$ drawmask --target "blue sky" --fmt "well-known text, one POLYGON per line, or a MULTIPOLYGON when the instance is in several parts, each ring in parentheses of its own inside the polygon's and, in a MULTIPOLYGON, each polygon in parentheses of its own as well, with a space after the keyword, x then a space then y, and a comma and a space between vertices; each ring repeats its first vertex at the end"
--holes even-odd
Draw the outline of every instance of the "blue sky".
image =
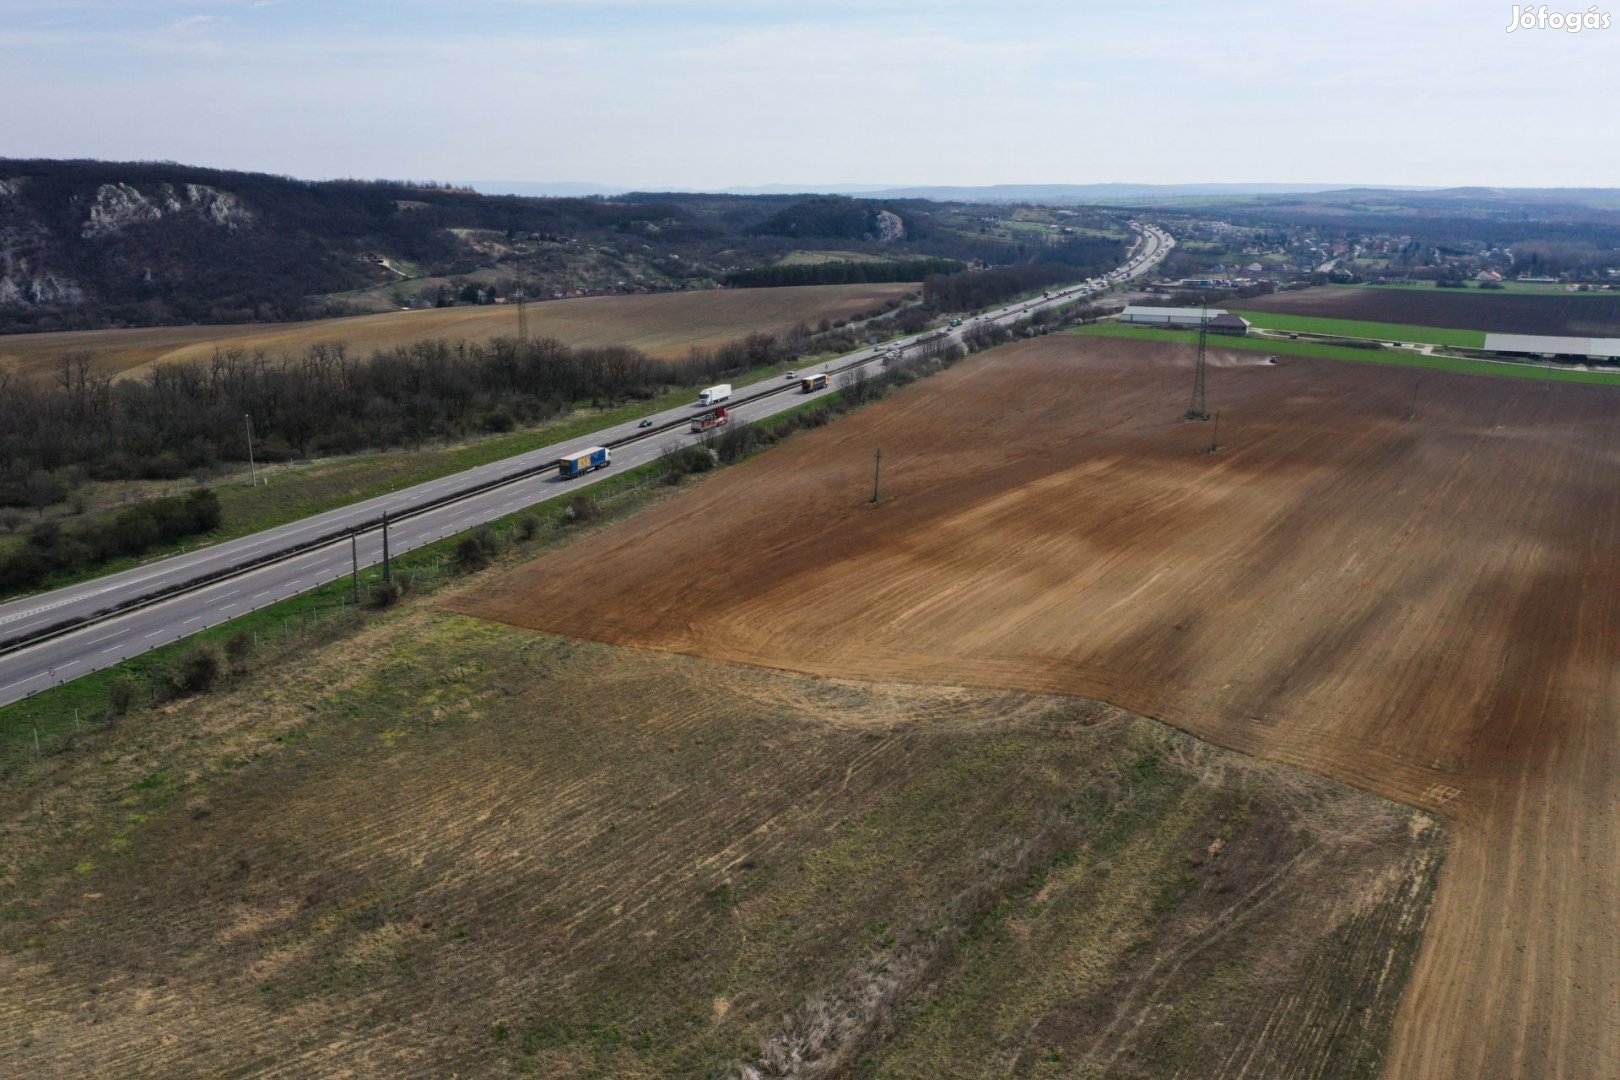
MULTIPOLYGON (((934 184, 1257 181, 1620 187, 1620 145, 1612 103, 1620 98, 1620 29, 1505 31, 1514 5, 1476 0, 1363 0, 1359 3, 1185 2, 822 0, 816 4, 759 0, 128 0, 0 0, 0 155, 157 159, 300 175, 598 182, 640 187, 710 188, 771 183, 934 184)), ((1620 0, 1597 5, 1620 15, 1620 0)))

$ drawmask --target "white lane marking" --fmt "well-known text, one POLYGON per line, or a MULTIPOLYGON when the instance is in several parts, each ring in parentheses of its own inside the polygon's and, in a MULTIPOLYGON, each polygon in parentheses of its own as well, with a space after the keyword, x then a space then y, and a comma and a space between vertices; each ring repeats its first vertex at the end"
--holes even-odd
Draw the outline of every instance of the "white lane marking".
POLYGON ((147 634, 144 636, 149 639, 163 635, 167 632, 166 627, 147 634))
POLYGON ((38 673, 36 673, 0 687, 0 692, 23 684, 34 680, 42 676, 38 673))

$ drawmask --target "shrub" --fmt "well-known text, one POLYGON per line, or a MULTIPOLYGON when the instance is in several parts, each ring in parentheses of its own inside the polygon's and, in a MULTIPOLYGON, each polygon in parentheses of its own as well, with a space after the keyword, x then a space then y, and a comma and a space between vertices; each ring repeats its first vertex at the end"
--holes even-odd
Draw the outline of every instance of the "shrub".
POLYGON ((223 662, 218 648, 204 643, 195 647, 182 656, 171 675, 171 681, 174 689, 182 693, 204 693, 215 685, 223 669, 223 662))
POLYGON ((455 551, 455 563, 463 572, 474 572, 489 566, 489 555, 476 536, 465 536, 458 541, 455 551))
POLYGON ((253 634, 246 630, 240 630, 229 638, 225 644, 225 655, 239 671, 254 650, 255 642, 253 634))
POLYGON ((401 590, 399 586, 392 582, 377 582, 370 587, 368 596, 370 606, 379 609, 385 609, 393 606, 400 598, 401 590))
POLYGON ((140 695, 141 684, 133 675, 125 674, 113 681, 109 690, 109 713, 114 716, 122 716, 132 708, 140 695))
POLYGON ((517 521, 517 531, 519 539, 525 541, 533 540, 538 535, 540 524, 539 519, 531 514, 526 514, 517 521))
POLYGON ((593 498, 582 494, 571 497, 563 512, 563 519, 565 523, 585 523, 596 520, 601 514, 600 507, 593 498))

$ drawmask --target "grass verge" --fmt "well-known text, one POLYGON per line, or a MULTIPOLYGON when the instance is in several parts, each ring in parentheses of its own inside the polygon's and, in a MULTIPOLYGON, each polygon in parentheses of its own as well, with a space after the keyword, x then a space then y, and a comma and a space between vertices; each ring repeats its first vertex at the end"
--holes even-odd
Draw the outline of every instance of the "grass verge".
MULTIPOLYGON (((1395 349, 1373 350, 1285 340, 1221 337, 1216 340, 1217 347, 1259 352, 1296 355, 1470 374, 1606 385, 1620 385, 1620 372, 1579 371, 1551 366, 1477 360, 1445 356, 1429 356, 1395 349)), ((1125 327, 1110 321, 1070 329, 1071 333, 1087 336, 1118 337, 1196 345, 1197 332, 1125 327)))

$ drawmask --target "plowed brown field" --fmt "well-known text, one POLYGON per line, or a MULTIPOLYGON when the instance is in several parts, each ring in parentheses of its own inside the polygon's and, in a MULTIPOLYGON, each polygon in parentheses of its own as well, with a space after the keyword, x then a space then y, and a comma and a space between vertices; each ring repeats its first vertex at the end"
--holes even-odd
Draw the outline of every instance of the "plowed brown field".
POLYGON ((1426 373, 1411 420, 1412 374, 1309 359, 1274 367, 1251 355, 1215 352, 1209 384, 1225 450, 1208 455, 1211 425, 1182 423, 1192 352, 1179 346, 1056 337, 995 351, 765 456, 598 538, 499 579, 455 605, 462 611, 566 634, 826 675, 1063 692, 1104 699, 1240 750, 1313 769, 1450 816, 1457 838, 1395 1038, 1388 1075, 1402 1077, 1620 1077, 1620 800, 1616 799, 1620 654, 1620 393, 1591 387, 1426 373), (866 506, 877 448, 882 447, 884 502, 866 506))
POLYGON ((1285 314, 1509 333, 1596 336, 1620 336, 1620 295, 1535 295, 1423 288, 1395 289, 1326 286, 1274 294, 1240 302, 1244 309, 1285 314))
MULTIPOLYGON (((436 338, 480 340, 517 334, 517 309, 507 306, 472 306, 370 315, 282 324, 164 327, 117 330, 77 331, 0 336, 0 371, 48 374, 64 355, 91 350, 104 370, 131 375, 159 362, 206 359, 217 349, 267 350, 271 355, 300 351, 316 343, 343 341, 360 353, 436 338)), ((837 320, 878 308, 887 300, 915 290, 917 285, 900 283, 702 291, 645 295, 590 297, 537 303, 528 308, 531 336, 554 337, 574 346, 630 346, 660 357, 677 358, 694 346, 713 346, 757 332, 777 333, 802 320, 813 324, 824 317, 837 320)))

